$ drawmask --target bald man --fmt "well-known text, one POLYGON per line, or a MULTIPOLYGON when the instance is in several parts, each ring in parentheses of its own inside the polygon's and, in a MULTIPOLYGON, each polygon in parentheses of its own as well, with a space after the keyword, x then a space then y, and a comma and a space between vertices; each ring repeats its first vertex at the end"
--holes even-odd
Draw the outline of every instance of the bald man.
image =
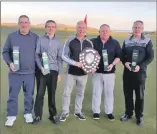
POLYGON ((92 82, 93 86, 92 101, 93 119, 99 119, 100 117, 100 106, 101 102, 102 90, 104 93, 104 107, 105 113, 108 119, 109 120, 113 121, 114 119, 113 111, 114 101, 114 94, 115 74, 115 70, 116 70, 115 66, 119 63, 121 55, 121 50, 119 42, 112 37, 111 36, 111 31, 109 25, 105 24, 104 24, 100 26, 99 34, 100 35, 96 38, 91 39, 93 43, 95 51, 96 50, 97 50, 101 57, 100 64, 99 62, 98 68, 94 74, 93 73, 92 82), (107 55, 107 57, 106 58, 102 55, 107 55), (104 59, 108 59, 108 61, 107 60, 105 61, 104 59), (107 65, 106 62, 107 62, 109 63, 107 65))
POLYGON ((87 75, 83 70, 82 68, 82 64, 79 61, 79 55, 83 49, 87 48, 88 47, 93 47, 93 45, 91 41, 86 38, 86 32, 87 28, 86 24, 82 21, 80 21, 77 23, 76 30, 76 35, 69 38, 65 43, 63 49, 62 55, 62 59, 68 64, 68 68, 66 73, 65 76, 65 80, 63 98, 63 102, 62 113, 60 117, 60 121, 65 121, 69 114, 69 109, 71 94, 73 88, 76 83, 76 92, 75 107, 75 111, 74 116, 81 120, 86 120, 86 119, 81 110, 82 110, 82 104, 84 97, 84 93, 88 76, 87 75))

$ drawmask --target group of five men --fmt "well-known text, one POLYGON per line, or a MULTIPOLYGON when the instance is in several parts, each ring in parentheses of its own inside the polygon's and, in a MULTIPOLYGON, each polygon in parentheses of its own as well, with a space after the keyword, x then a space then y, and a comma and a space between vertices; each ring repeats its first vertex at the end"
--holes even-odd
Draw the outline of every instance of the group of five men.
POLYGON ((57 86, 57 81, 61 81, 62 68, 63 60, 68 64, 65 76, 63 96, 62 107, 62 113, 58 120, 65 121, 69 115, 70 102, 72 89, 76 84, 76 95, 74 116, 81 120, 86 120, 86 119, 82 112, 82 104, 88 76, 82 69, 82 64, 79 60, 79 55, 85 48, 90 47, 95 49, 99 54, 101 58, 97 69, 93 69, 92 74, 92 103, 93 119, 100 119, 100 110, 102 91, 104 92, 104 107, 106 116, 110 120, 114 120, 113 110, 114 102, 115 67, 121 60, 124 66, 123 81, 123 85, 125 100, 125 113, 119 120, 124 121, 131 119, 133 115, 134 106, 133 97, 133 92, 135 89, 136 96, 135 109, 135 113, 137 121, 137 125, 143 125, 144 94, 147 66, 154 58, 153 46, 151 40, 143 35, 143 21, 135 21, 133 25, 133 35, 125 40, 121 49, 119 42, 111 36, 110 26, 106 24, 101 24, 99 31, 99 35, 97 38, 87 39, 86 33, 87 27, 83 21, 78 21, 76 28, 76 35, 68 38, 63 47, 60 39, 56 35, 57 23, 52 20, 48 20, 45 24, 45 35, 38 37, 38 35, 30 31, 30 22, 29 17, 25 15, 21 15, 18 20, 19 30, 9 34, 5 43, 2 54, 4 60, 10 69, 8 77, 9 77, 9 98, 7 102, 7 118, 5 126, 12 126, 16 119, 18 108, 18 95, 22 85, 24 93, 24 114, 25 122, 36 124, 42 120, 43 105, 45 92, 47 87, 48 93, 48 98, 49 118, 54 124, 58 123, 55 95, 57 86), (138 50, 138 60, 134 70, 131 69, 133 50, 138 50), (108 62, 109 64, 107 70, 104 69, 102 50, 107 49, 108 55, 108 62), (50 72, 47 73, 44 67, 43 53, 47 54, 49 68, 50 72), (35 78, 36 76, 37 92, 35 103, 33 98, 35 82, 35 78), (32 115, 33 105, 35 117, 34 120, 32 115), (19 53, 19 59, 16 59, 15 53, 19 53), (15 65, 18 60, 19 64, 19 67, 15 65))

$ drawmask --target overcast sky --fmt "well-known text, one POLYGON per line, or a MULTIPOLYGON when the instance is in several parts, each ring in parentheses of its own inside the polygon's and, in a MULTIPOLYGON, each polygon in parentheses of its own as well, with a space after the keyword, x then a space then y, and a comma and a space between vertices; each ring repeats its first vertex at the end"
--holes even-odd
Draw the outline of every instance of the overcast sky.
POLYGON ((1 21, 4 22, 10 22, 17 23, 18 18, 21 14, 25 14, 29 16, 32 24, 38 24, 45 23, 46 20, 51 19, 55 20, 58 23, 75 26, 78 20, 83 20, 86 14, 87 14, 87 20, 88 26, 98 28, 101 24, 106 23, 110 25, 111 29, 122 30, 131 30, 133 22, 136 20, 140 20, 144 21, 144 29, 147 30, 156 30, 156 3, 154 2, 1 2, 1 21))

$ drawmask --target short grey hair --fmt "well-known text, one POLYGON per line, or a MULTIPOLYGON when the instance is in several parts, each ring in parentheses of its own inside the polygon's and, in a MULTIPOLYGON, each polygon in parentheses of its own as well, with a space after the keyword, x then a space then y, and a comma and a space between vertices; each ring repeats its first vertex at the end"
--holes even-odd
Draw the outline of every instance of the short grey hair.
POLYGON ((139 23, 144 24, 143 21, 139 20, 137 20, 132 24, 139 23))
POLYGON ((104 26, 108 27, 110 30, 110 26, 107 24, 102 24, 99 29, 100 32, 100 29, 104 26))
MULTIPOLYGON (((86 25, 86 23, 83 21, 78 21, 76 27, 80 24, 82 24, 82 23, 86 25)), ((86 26, 86 27, 87 27, 88 26, 86 26)))
POLYGON ((18 19, 18 24, 21 18, 26 18, 29 20, 30 20, 28 16, 26 15, 20 15, 18 19))

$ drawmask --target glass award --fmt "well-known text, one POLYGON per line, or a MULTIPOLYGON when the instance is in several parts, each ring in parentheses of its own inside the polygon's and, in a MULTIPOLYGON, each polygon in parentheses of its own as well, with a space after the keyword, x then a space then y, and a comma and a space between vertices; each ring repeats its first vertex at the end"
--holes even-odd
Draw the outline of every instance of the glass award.
POLYGON ((20 68, 19 61, 19 47, 17 46, 13 46, 13 60, 14 68, 17 72, 20 68))
POLYGON ((50 72, 48 59, 48 56, 46 52, 43 52, 42 55, 42 57, 44 69, 45 74, 51 73, 50 72))
POLYGON ((106 49, 103 49, 102 52, 103 59, 104 67, 104 71, 108 70, 108 64, 109 66, 108 61, 108 54, 106 49))
POLYGON ((134 49, 132 55, 132 60, 131 67, 131 71, 135 71, 135 68, 137 64, 139 52, 138 50, 134 49))

